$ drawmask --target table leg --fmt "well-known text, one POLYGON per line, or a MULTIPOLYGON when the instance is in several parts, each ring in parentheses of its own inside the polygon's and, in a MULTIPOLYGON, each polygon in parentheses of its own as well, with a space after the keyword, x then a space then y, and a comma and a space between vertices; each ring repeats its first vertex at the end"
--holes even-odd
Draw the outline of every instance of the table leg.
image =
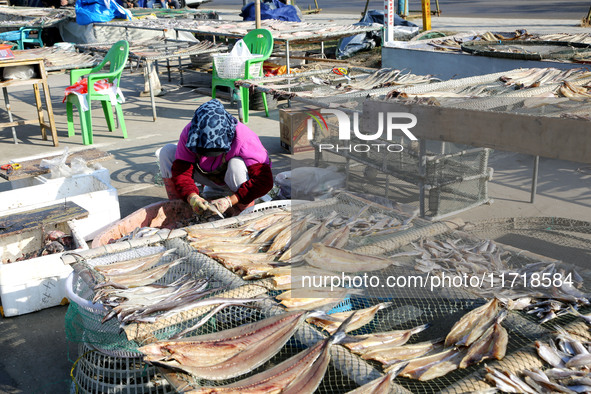
POLYGON ((321 41, 321 58, 325 59, 326 58, 325 54, 324 41, 321 41))
MULTIPOLYGON (((10 104, 7 89, 8 88, 4 87, 2 88, 5 102, 5 105, 8 113, 9 121, 13 123, 13 116, 12 116, 10 104)), ((17 141, 15 126, 11 127, 14 141, 15 144, 18 144, 18 139, 17 141)))
POLYGON ((39 86, 36 82, 33 86, 35 98, 36 107, 41 131, 42 138, 43 140, 47 140, 47 136, 42 105, 39 88, 39 86))
POLYGON ((156 112, 155 100, 153 91, 152 82, 150 77, 151 73, 151 61, 147 60, 146 61, 146 65, 148 77, 149 90, 151 102, 153 116, 153 120, 156 121, 157 117, 156 112))
POLYGON ((54 118, 54 114, 51 100, 49 87, 47 82, 45 70, 43 66, 43 62, 41 62, 42 70, 43 80, 42 84, 45 98, 49 121, 49 125, 53 140, 53 144, 56 148, 59 145, 54 118))
POLYGON ((168 80, 169 84, 172 80, 171 77, 171 71, 170 60, 168 57, 166 60, 167 68, 168 80))
POLYGON ((182 60, 180 56, 178 58, 178 65, 180 76, 180 85, 183 86, 184 84, 183 73, 182 64, 182 60))
POLYGON ((286 41, 286 62, 287 74, 290 74, 290 55, 289 57, 290 52, 289 45, 289 41, 286 41))
POLYGON ((535 198, 537 191, 538 169, 539 171, 539 156, 535 156, 534 161, 534 165, 532 177, 532 183, 531 190, 530 203, 534 203, 535 202, 535 198))

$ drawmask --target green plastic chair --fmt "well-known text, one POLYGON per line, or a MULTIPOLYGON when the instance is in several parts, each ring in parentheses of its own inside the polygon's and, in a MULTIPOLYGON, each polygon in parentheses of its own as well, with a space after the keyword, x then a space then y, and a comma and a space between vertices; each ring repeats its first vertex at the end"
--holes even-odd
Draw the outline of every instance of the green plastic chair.
MULTIPOLYGON (((256 29, 249 32, 243 39, 251 54, 263 55, 262 56, 245 62, 245 77, 236 79, 226 79, 219 77, 214 63, 213 67, 212 86, 212 98, 216 98, 216 88, 219 86, 229 86, 232 96, 235 88, 235 81, 263 76, 263 70, 262 63, 269 58, 273 50, 273 37, 270 31, 266 29, 256 29), (260 72, 256 75, 251 74, 250 70, 252 64, 261 63, 260 72)), ((239 93, 242 104, 242 113, 243 123, 248 123, 249 113, 249 89, 240 86, 239 93)), ((262 95, 266 116, 269 116, 266 94, 262 95)))
MULTIPOLYGON (((94 89, 95 82, 106 78, 112 83, 119 87, 122 72, 128 59, 129 49, 129 45, 127 41, 123 40, 114 44, 107 53, 102 62, 93 68, 71 70, 70 75, 70 84, 73 85, 82 77, 87 76, 88 80, 88 92, 87 96, 88 110, 83 111, 77 94, 69 94, 66 99, 67 111, 68 137, 74 136, 73 105, 77 106, 80 117, 81 131, 84 145, 88 145, 93 143, 92 129, 92 118, 91 114, 92 106, 92 101, 100 101, 102 105, 103 110, 109 131, 113 131, 115 128, 111 99, 108 95, 97 93, 94 89), (109 63, 109 72, 103 72, 100 71, 109 63)), ((118 121, 121 127, 123 138, 127 138, 126 127, 120 103, 115 104, 118 121)))

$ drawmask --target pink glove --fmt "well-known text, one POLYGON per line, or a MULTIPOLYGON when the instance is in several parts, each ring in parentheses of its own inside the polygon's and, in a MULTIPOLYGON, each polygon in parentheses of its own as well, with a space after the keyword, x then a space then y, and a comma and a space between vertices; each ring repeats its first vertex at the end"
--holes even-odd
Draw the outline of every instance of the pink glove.
POLYGON ((223 214, 229 209, 232 207, 232 203, 230 199, 231 198, 227 196, 222 198, 211 201, 212 206, 213 205, 223 214))

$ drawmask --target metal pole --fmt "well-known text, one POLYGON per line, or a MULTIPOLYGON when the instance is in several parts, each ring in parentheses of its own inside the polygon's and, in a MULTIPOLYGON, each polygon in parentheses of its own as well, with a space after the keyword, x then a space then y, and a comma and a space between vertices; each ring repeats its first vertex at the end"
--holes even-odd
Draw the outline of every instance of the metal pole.
POLYGON ((425 192, 426 184, 425 186, 426 168, 426 139, 419 139, 419 153, 418 162, 419 166, 418 170, 419 174, 419 199, 420 217, 424 218, 426 214, 425 203, 425 192))
POLYGON ((287 71, 286 69, 287 74, 290 74, 290 53, 289 42, 287 39, 286 44, 286 65, 287 71))
POLYGON ((261 23, 260 4, 260 0, 255 0, 255 23, 256 29, 260 29, 261 27, 261 23))
POLYGON ((367 0, 366 2, 364 11, 362 15, 362 20, 365 17, 368 11, 369 3, 370 0, 367 0))
POLYGON ((430 0, 422 0, 422 12, 423 30, 426 31, 431 30, 431 15, 430 0))
POLYGON ((537 182, 539 166, 539 156, 535 156, 534 161, 534 166, 533 170, 532 179, 531 194, 530 203, 534 203, 537 190, 537 182))
POLYGON ((385 25, 384 42, 392 42, 393 40, 394 17, 395 11, 394 0, 384 0, 385 16, 385 25))

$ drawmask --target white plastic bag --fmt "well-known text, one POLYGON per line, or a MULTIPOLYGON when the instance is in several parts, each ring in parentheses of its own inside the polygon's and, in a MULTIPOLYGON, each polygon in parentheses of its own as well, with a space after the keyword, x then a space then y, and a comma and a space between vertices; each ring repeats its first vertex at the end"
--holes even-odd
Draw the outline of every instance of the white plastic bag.
POLYGON ((3 76, 5 80, 28 80, 36 76, 35 70, 33 66, 27 66, 15 66, 5 67, 3 71, 3 76))
POLYGON ((69 155, 69 150, 67 146, 62 154, 62 155, 52 159, 45 159, 41 160, 40 167, 49 169, 51 174, 50 178, 53 179, 63 177, 68 177, 79 174, 89 174, 93 172, 93 169, 89 168, 85 160, 78 157, 73 159, 70 167, 65 163, 69 155))
POLYGON ((281 190, 281 195, 285 198, 312 200, 320 199, 327 196, 332 195, 335 191, 343 189, 345 185, 345 175, 338 172, 336 167, 332 166, 327 168, 307 167, 301 167, 278 174, 275 180, 281 190))

